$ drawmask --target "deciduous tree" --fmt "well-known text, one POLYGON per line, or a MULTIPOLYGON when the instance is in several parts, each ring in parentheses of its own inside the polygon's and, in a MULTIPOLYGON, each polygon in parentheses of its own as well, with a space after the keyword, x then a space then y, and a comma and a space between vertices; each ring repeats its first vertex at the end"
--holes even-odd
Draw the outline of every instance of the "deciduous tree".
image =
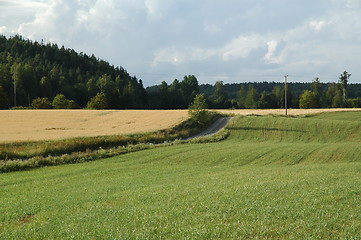
POLYGON ((208 105, 205 98, 204 94, 199 94, 195 96, 193 103, 189 108, 188 112, 192 120, 200 125, 205 125, 209 120, 210 115, 208 111, 207 112, 208 105))
POLYGON ((342 86, 343 94, 343 101, 346 102, 347 93, 346 90, 347 92, 347 87, 348 81, 351 75, 352 74, 350 74, 346 71, 345 71, 340 75, 339 80, 342 86))
POLYGON ((89 109, 104 109, 108 108, 108 105, 106 95, 103 93, 98 93, 97 95, 88 102, 87 107, 89 109))
POLYGON ((318 105, 317 101, 317 97, 315 93, 309 90, 306 90, 301 94, 299 102, 299 107, 303 109, 305 109, 316 108, 318 105))
POLYGON ((75 102, 72 100, 68 100, 63 94, 59 94, 55 96, 53 100, 52 105, 54 108, 55 109, 70 109, 75 108, 75 102))

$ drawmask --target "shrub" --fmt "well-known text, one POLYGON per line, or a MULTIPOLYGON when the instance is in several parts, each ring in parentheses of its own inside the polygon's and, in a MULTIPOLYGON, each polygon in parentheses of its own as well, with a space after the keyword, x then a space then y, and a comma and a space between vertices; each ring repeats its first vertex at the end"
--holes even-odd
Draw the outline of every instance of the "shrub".
POLYGON ((87 103, 87 108, 90 109, 104 109, 108 108, 107 99, 104 93, 99 93, 87 103))
POLYGON ((189 113, 191 119, 195 122, 202 126, 208 123, 210 118, 210 115, 208 111, 206 110, 208 107, 205 96, 203 94, 199 94, 195 96, 193 103, 189 108, 188 114, 189 113))
POLYGON ((32 107, 36 109, 49 109, 51 108, 51 104, 48 98, 44 97, 45 98, 39 98, 41 97, 34 99, 32 103, 32 107))
POLYGON ((351 99, 346 99, 346 106, 344 107, 359 108, 361 107, 361 98, 355 98, 351 99))
POLYGON ((70 109, 75 108, 75 102, 72 100, 68 100, 63 94, 59 94, 55 96, 53 100, 52 105, 55 109, 70 109))
POLYGON ((309 90, 305 90, 301 95, 300 98, 299 107, 303 109, 317 108, 318 104, 317 102, 317 98, 315 93, 309 90))

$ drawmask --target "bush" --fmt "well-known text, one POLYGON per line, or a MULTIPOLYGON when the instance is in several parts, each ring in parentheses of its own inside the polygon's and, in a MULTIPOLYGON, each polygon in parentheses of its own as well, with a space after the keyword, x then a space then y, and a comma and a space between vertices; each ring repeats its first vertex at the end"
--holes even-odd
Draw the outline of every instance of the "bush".
POLYGON ((195 96, 193 103, 189 108, 188 112, 191 119, 195 122, 202 126, 208 123, 210 118, 210 113, 207 111, 208 105, 207 105, 205 96, 203 94, 199 94, 195 96))
POLYGON ((41 97, 34 99, 32 103, 32 107, 35 109, 49 109, 51 108, 51 104, 48 98, 44 97, 45 98, 39 98, 41 97))
POLYGON ((344 107, 356 108, 360 108, 361 106, 361 98, 354 98, 350 99, 346 99, 346 106, 344 107))
POLYGON ((104 93, 99 93, 87 103, 87 108, 90 109, 104 109, 108 108, 107 99, 104 93))
POLYGON ((317 108, 318 104, 316 94, 313 92, 309 90, 305 90, 301 95, 300 97, 299 106, 302 110, 303 109, 317 108))
POLYGON ((21 106, 18 106, 10 108, 10 110, 30 110, 35 108, 31 107, 21 106))
POLYGON ((69 100, 62 94, 57 94, 53 100, 52 105, 55 109, 70 109, 75 108, 75 102, 73 100, 69 100))

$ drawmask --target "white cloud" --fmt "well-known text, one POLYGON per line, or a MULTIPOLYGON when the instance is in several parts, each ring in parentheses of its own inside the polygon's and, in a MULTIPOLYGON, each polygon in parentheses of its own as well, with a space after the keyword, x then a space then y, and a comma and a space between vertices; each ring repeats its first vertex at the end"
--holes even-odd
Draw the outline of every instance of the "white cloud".
POLYGON ((248 57, 252 51, 260 47, 265 45, 265 41, 266 41, 262 36, 256 35, 253 35, 249 36, 241 36, 233 40, 225 46, 219 51, 221 51, 222 59, 225 61, 229 61, 235 59, 248 57))
POLYGON ((0 34, 8 34, 9 32, 9 31, 8 27, 4 26, 0 26, 0 34))
POLYGON ((150 85, 166 79, 160 79, 146 73, 157 73, 171 72, 189 74, 201 73, 212 81, 219 75, 225 80, 227 75, 240 77, 237 81, 243 80, 242 76, 246 76, 247 81, 253 79, 248 74, 254 74, 254 80, 261 81, 260 77, 265 75, 282 76, 289 71, 300 76, 305 72, 305 78, 313 79, 306 74, 334 75, 343 68, 352 70, 353 78, 361 73, 359 56, 361 55, 360 43, 361 39, 361 2, 357 0, 343 0, 321 1, 306 0, 297 2, 274 1, 202 0, 197 1, 155 0, 46 0, 42 1, 30 0, 0 0, 0 33, 9 35, 19 33, 30 39, 49 41, 95 55, 114 64, 123 66, 130 72, 138 73, 145 83, 150 85))
POLYGON ((347 0, 346 3, 347 3, 346 6, 351 9, 360 9, 361 7, 361 1, 359 0, 347 0))
POLYGON ((35 39, 42 38, 57 42, 65 42, 61 39, 71 39, 71 37, 74 32, 74 26, 76 23, 76 8, 72 7, 78 3, 70 0, 54 0, 51 4, 45 11, 37 13, 34 21, 27 23, 23 23, 19 25, 18 32, 22 35, 31 39, 35 39))
POLYGON ((203 61, 216 56, 220 59, 224 61, 231 61, 235 59, 243 58, 247 58, 253 50, 266 45, 266 40, 262 36, 254 35, 248 36, 241 36, 232 40, 219 49, 207 49, 192 47, 193 48, 179 47, 172 47, 159 50, 155 53, 154 59, 152 65, 154 67, 158 65, 158 63, 164 62, 171 63, 176 65, 184 63, 188 61, 203 61))
POLYGON ((318 32, 323 28, 326 23, 326 22, 321 20, 321 21, 314 20, 309 22, 309 26, 313 29, 318 32))
POLYGON ((272 40, 267 42, 267 48, 268 50, 266 54, 265 54, 263 59, 264 59, 266 63, 280 63, 280 59, 276 57, 274 57, 274 54, 277 48, 278 44, 278 42, 276 40, 272 39, 272 40))
POLYGON ((215 34, 221 33, 222 31, 221 27, 220 27, 216 25, 205 25, 203 29, 206 33, 215 34))
POLYGON ((161 63, 170 63, 174 65, 178 65, 185 62, 186 59, 185 52, 183 52, 174 47, 170 47, 172 48, 168 48, 160 50, 155 53, 154 59, 151 65, 153 66, 151 67, 156 67, 161 63))

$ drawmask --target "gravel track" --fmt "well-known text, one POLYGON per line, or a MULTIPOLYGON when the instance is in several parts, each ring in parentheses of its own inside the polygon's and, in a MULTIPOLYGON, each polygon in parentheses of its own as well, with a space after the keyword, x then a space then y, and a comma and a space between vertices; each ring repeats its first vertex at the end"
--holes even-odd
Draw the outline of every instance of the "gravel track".
POLYGON ((215 134, 225 127, 233 117, 221 117, 216 121, 208 128, 202 132, 196 135, 189 138, 187 139, 192 139, 206 136, 210 136, 215 134))

